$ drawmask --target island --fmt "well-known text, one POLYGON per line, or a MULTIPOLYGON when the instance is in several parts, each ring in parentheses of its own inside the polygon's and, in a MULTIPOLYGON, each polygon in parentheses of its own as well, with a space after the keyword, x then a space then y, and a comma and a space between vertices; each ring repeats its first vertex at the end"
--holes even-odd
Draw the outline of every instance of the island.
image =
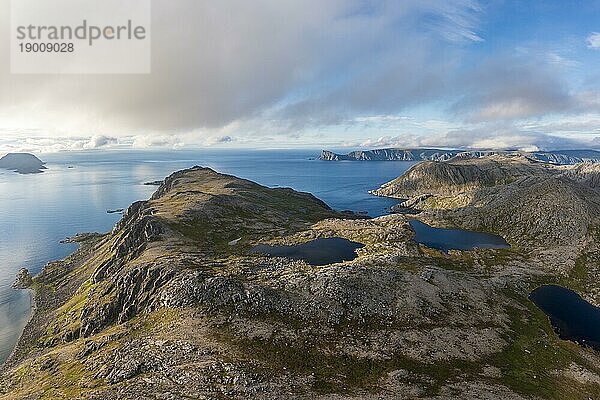
POLYGON ((600 354, 588 346, 561 339, 544 313, 528 298, 532 290, 549 283, 575 289, 589 304, 600 305, 599 223, 600 209, 600 163, 561 167, 520 156, 492 155, 486 157, 421 163, 379 190, 375 194, 410 200, 414 215, 394 214, 372 219, 333 210, 313 195, 283 188, 270 188, 199 166, 175 173, 163 182, 149 200, 133 203, 109 234, 79 236, 80 248, 65 260, 50 263, 31 282, 37 307, 16 348, 0 373, 0 398, 77 398, 122 399, 140 398, 325 399, 580 399, 599 398, 600 354), (466 229, 504 237, 510 246, 442 251, 415 241, 414 220, 433 228, 466 229), (303 258, 307 251, 330 251, 326 246, 338 246, 340 257, 317 261, 303 258))
POLYGON ((46 168, 43 161, 42 161, 33 154, 25 153, 10 153, 0 158, 0 169, 4 169, 16 172, 20 174, 34 174, 43 172, 46 168))
POLYGON ((353 151, 347 154, 339 154, 326 150, 322 150, 319 159, 326 161, 445 161, 454 158, 471 158, 486 157, 494 155, 501 155, 505 156, 516 155, 521 155, 532 160, 537 161, 560 165, 571 165, 584 162, 600 162, 600 151, 592 150, 566 150, 544 151, 528 152, 516 150, 508 150, 504 151, 492 150, 476 150, 430 149, 425 148, 413 149, 409 149, 388 148, 386 149, 364 150, 353 151))

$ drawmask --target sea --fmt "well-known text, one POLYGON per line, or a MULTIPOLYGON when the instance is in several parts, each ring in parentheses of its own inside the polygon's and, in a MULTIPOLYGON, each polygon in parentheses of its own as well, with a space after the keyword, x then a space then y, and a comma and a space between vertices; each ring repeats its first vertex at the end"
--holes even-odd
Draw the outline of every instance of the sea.
POLYGON ((0 170, 0 363, 9 356, 31 314, 31 293, 26 290, 15 290, 11 286, 19 269, 25 267, 36 275, 48 262, 64 258, 76 249, 75 244, 60 244, 61 240, 83 232, 108 232, 120 218, 119 214, 106 211, 127 208, 132 202, 149 198, 157 188, 143 183, 161 180, 176 171, 198 165, 212 168, 217 171, 248 179, 269 187, 290 187, 296 190, 314 194, 336 210, 349 210, 366 213, 373 217, 386 214, 396 200, 372 196, 367 192, 404 173, 415 162, 377 161, 362 162, 350 161, 334 162, 318 160, 318 150, 211 150, 146 151, 125 150, 53 153, 41 156, 48 168, 43 174, 23 175, 0 170))

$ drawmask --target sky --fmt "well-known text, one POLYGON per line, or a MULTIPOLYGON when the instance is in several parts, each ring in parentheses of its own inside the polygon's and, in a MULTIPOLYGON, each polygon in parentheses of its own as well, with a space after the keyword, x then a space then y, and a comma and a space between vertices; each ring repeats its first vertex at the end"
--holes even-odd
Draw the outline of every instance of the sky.
MULTIPOLYGON (((600 148, 600 0, 577 1, 461 0, 230 0, 208 1, 186 0, 152 0, 152 73, 136 75, 11 75, 8 57, 0 57, 0 151, 53 151, 134 148, 138 149, 233 148, 323 148, 434 147, 540 150, 574 148, 600 148)), ((9 0, 0 0, 0 54, 8 55, 10 27, 9 0)))

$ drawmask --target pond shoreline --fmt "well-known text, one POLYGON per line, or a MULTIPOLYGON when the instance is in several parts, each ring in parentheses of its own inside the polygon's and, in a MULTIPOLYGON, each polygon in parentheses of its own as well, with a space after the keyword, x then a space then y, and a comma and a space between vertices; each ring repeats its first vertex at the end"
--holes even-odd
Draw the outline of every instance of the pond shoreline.
POLYGON ((412 219, 408 221, 415 234, 414 241, 425 246, 442 251, 446 253, 452 250, 468 251, 480 248, 493 249, 505 249, 511 247, 507 241, 500 235, 490 233, 460 229, 444 228, 437 228, 429 225, 417 219, 412 219))
POLYGON ((583 347, 588 347, 600 352, 600 309, 587 301, 576 292, 568 288, 558 285, 549 284, 540 286, 533 290, 528 297, 546 316, 549 320, 557 336, 561 339, 573 342, 583 347))

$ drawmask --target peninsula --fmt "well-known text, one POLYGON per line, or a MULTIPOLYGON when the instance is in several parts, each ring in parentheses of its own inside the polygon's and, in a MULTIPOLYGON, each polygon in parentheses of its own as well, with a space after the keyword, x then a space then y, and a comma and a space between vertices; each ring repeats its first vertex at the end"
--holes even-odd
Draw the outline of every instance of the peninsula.
POLYGON ((413 216, 394 214, 370 220, 336 212, 314 196, 289 189, 266 187, 199 166, 167 177, 150 200, 134 203, 109 234, 80 236, 80 249, 64 260, 49 264, 31 283, 37 308, 17 347, 0 374, 0 399, 49 398, 139 399, 143 398, 324 399, 349 398, 374 399, 586 399, 600 396, 600 355, 587 347, 558 338, 546 316, 528 298, 530 291, 548 282, 573 288, 594 305, 600 301, 598 218, 600 214, 599 170, 593 163, 566 168, 515 157, 492 156, 458 163, 422 163, 379 194, 416 197, 427 194, 431 200, 414 205, 419 213, 413 216), (461 227, 503 234, 511 248, 442 252, 416 243, 410 223, 414 217, 433 226, 461 227), (259 246, 288 246, 330 243, 336 237, 352 245, 356 255, 322 265, 252 251, 259 246), (459 201, 451 202, 445 196, 457 193, 459 201))

